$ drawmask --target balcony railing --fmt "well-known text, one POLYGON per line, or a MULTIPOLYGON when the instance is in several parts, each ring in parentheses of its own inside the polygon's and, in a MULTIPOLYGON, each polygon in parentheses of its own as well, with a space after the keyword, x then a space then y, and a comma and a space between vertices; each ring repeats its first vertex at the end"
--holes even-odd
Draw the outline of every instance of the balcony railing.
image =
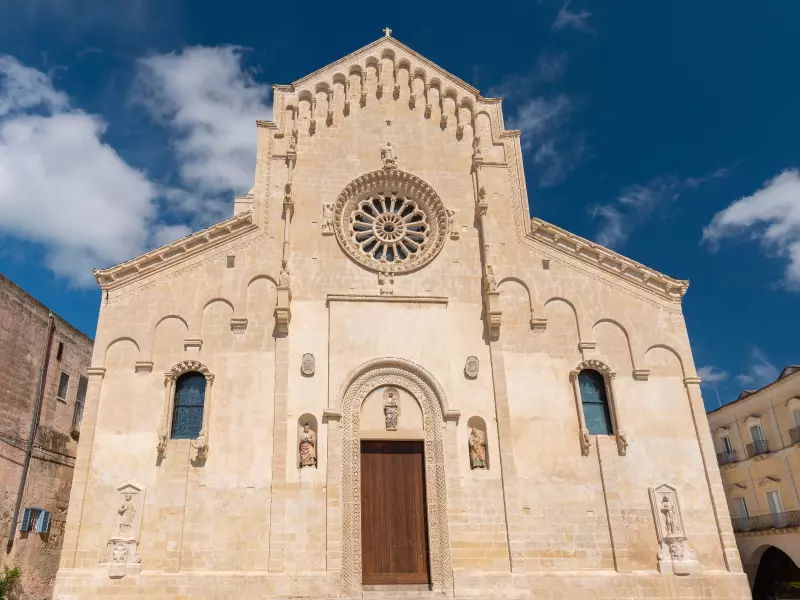
POLYGON ((731 451, 732 452, 725 452, 717 453, 717 457, 719 466, 721 466, 735 462, 737 460, 735 452, 731 451))
POLYGON ((769 452, 768 444, 766 440, 757 440, 752 443, 747 445, 747 452, 748 458, 759 455, 765 454, 769 452))
POLYGON ((743 532, 764 530, 771 529, 779 529, 791 527, 800 527, 800 510, 755 516, 746 518, 732 518, 733 528, 735 532, 743 532))
POLYGON ((800 427, 796 427, 794 428, 789 430, 790 435, 792 443, 794 444, 800 442, 800 427))

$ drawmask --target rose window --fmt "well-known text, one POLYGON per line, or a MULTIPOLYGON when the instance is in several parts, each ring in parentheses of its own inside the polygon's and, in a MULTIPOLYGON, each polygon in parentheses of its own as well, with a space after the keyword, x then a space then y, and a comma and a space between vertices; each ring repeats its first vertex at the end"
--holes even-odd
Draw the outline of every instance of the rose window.
POLYGON ((377 272, 407 273, 420 268, 432 261, 443 247, 448 229, 447 211, 435 191, 420 178, 398 169, 385 169, 364 174, 347 185, 335 202, 332 217, 332 226, 338 242, 348 256, 363 267, 377 272))
POLYGON ((364 253, 379 261, 384 260, 388 263, 403 261, 421 253, 425 248, 430 228, 426 214, 413 200, 395 192, 383 192, 371 196, 359 202, 350 217, 350 230, 353 240, 364 253))

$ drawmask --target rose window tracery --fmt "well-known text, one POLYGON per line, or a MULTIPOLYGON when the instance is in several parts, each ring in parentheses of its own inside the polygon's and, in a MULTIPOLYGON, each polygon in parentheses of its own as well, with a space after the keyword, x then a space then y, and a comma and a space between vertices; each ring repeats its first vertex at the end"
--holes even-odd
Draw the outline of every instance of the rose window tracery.
POLYGON ((430 228, 426 214, 413 200, 395 192, 381 192, 373 195, 359 202, 350 217, 350 227, 352 238, 362 251, 376 260, 384 260, 389 263, 405 260, 422 252, 426 245, 430 228))
POLYGON ((364 175, 348 185, 340 195, 334 207, 333 228, 338 241, 347 254, 364 267, 380 272, 389 271, 396 273, 412 271, 430 262, 442 248, 447 231, 448 221, 446 209, 436 193, 425 182, 413 175, 399 170, 383 170, 364 175))

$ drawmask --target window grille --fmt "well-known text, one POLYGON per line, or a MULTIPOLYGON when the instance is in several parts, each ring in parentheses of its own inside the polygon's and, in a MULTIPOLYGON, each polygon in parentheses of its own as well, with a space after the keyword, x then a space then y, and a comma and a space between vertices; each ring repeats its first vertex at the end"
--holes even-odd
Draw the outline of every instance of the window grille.
POLYGON ((613 434, 612 424, 604 377, 599 372, 589 369, 585 369, 579 373, 578 379, 585 422, 590 434, 609 435, 613 434))
POLYGON ((187 372, 177 379, 175 389, 174 406, 171 433, 171 439, 194 439, 198 437, 203 425, 203 416, 206 385, 205 376, 197 372, 187 372))

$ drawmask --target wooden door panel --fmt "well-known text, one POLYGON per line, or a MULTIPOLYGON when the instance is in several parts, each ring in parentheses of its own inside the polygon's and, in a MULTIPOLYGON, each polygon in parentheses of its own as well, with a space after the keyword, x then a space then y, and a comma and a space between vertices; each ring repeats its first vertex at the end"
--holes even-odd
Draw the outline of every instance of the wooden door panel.
POLYGON ((423 447, 422 442, 362 441, 361 468, 362 508, 362 571, 364 584, 412 584, 429 583, 423 447))

